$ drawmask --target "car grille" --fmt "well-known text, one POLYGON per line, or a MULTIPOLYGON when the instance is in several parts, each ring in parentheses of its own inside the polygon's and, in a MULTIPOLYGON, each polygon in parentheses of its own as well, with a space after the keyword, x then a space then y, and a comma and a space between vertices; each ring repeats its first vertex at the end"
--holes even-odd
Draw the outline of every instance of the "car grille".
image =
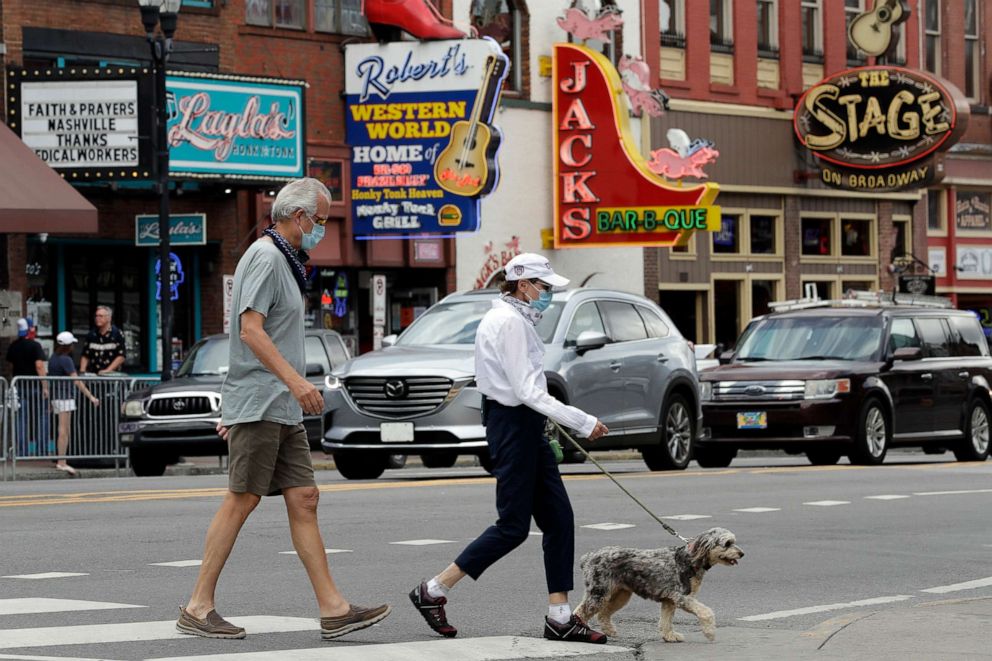
POLYGON ((207 396, 177 396, 175 397, 164 397, 152 399, 148 405, 148 415, 156 417, 181 416, 204 415, 212 412, 211 401, 207 396))
POLYGON ((713 400, 730 401, 738 400, 749 401, 771 400, 776 401, 803 400, 805 393, 805 382, 801 380, 783 380, 781 381, 728 381, 718 382, 714 385, 713 394, 713 400))
POLYGON ((353 377, 345 380, 345 387, 352 401, 363 412, 374 416, 396 418, 402 418, 428 414, 440 407, 449 395, 453 384, 450 379, 438 377, 353 377))

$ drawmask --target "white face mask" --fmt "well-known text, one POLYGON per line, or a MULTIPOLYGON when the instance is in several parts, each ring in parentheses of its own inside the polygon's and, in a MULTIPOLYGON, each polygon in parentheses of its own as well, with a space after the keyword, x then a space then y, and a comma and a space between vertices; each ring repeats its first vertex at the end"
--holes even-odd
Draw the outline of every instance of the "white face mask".
MULTIPOLYGON (((552 299, 552 295, 549 289, 544 289, 540 291, 538 298, 532 298, 524 294, 527 299, 530 306, 539 312, 544 312, 550 305, 552 299)), ((532 289, 536 290, 539 288, 532 283, 528 282, 528 283, 532 289)))

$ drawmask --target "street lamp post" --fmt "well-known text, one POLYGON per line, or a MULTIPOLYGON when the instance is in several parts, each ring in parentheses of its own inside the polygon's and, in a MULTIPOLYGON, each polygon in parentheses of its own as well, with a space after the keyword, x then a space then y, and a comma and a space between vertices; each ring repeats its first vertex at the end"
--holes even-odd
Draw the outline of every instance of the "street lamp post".
POLYGON ((161 318, 161 349, 162 365, 161 380, 166 381, 171 380, 171 341, 172 321, 171 284, 169 178, 169 149, 167 136, 166 67, 173 44, 173 37, 176 30, 178 15, 182 0, 138 0, 141 12, 141 18, 151 50, 154 73, 154 105, 155 127, 152 139, 156 155, 156 188, 160 198, 159 207, 159 283, 161 318), (156 32, 156 25, 160 26, 160 31, 156 32))

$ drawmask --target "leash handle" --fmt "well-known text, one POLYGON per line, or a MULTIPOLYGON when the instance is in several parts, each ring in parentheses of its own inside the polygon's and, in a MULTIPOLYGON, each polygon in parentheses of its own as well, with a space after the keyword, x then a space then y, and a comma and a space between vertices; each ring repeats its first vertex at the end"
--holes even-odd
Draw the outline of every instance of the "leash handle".
POLYGON ((581 453, 588 459, 607 477, 612 481, 629 497, 637 504, 668 532, 672 535, 677 537, 688 546, 690 540, 681 535, 653 512, 626 488, 604 467, 569 434, 556 422, 552 420, 551 422, 561 435, 565 438, 581 453))

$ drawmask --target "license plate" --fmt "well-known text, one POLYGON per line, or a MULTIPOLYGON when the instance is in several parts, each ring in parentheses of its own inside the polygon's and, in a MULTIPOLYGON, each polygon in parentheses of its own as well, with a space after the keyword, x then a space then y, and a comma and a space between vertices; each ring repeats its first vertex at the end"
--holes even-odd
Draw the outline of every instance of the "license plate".
POLYGON ((384 443, 412 443, 414 440, 414 423, 410 422, 398 422, 396 423, 380 423, 380 431, 381 441, 384 443))
POLYGON ((763 411, 759 412, 741 412, 737 413, 737 429, 767 429, 767 413, 763 411))

